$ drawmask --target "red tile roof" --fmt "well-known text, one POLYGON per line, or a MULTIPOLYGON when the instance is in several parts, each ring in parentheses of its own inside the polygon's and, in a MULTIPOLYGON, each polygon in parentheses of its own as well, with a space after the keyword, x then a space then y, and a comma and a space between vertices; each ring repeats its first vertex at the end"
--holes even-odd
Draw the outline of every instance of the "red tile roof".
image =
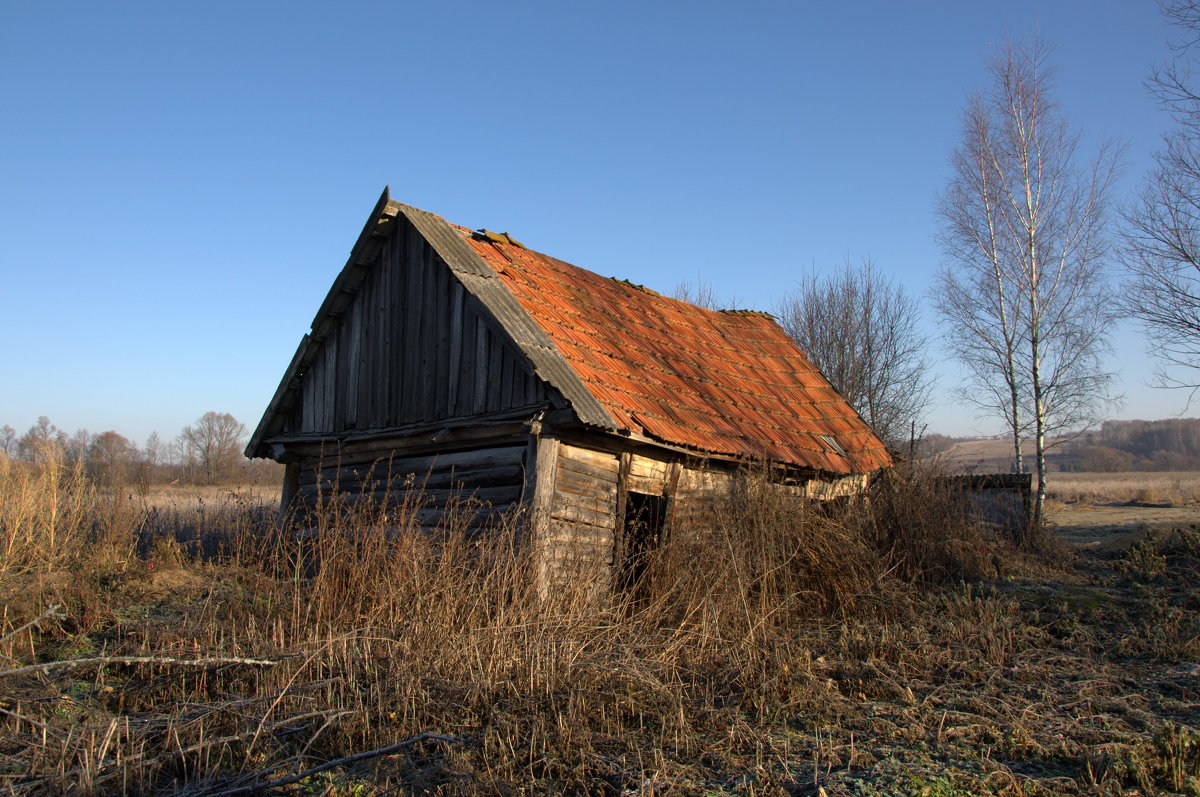
POLYGON ((504 236, 481 237, 456 227, 554 343, 584 384, 622 428, 670 444, 709 453, 771 460, 835 474, 868 472, 890 464, 890 457, 879 439, 771 317, 760 314, 710 311, 621 281, 604 277, 523 247, 504 236))

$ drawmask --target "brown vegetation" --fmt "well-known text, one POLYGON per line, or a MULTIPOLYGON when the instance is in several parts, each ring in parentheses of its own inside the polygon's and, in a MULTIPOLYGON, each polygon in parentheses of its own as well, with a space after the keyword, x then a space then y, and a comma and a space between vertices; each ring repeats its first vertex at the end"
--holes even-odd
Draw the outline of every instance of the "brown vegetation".
POLYGON ((1049 570, 1037 556, 1018 554, 971 520, 962 503, 915 472, 877 484, 872 503, 816 511, 748 474, 706 537, 675 528, 628 600, 596 602, 588 585, 566 585, 539 597, 517 525, 472 539, 451 516, 437 537, 414 531, 412 502, 396 510, 322 513, 309 531, 279 530, 268 507, 237 493, 211 507, 146 507, 122 493, 104 493, 69 469, 0 461, 0 606, 0 786, 11 792, 326 793, 373 793, 390 788, 458 793, 519 791, 852 794, 1119 794, 1130 788, 1186 791, 1197 784, 1197 539, 1194 533, 1114 559, 1049 570))
POLYGON ((1059 503, 1096 505, 1133 502, 1145 504, 1164 504, 1177 507, 1189 506, 1200 502, 1200 471, 1173 472, 1053 473, 1050 478, 1048 496, 1059 503))

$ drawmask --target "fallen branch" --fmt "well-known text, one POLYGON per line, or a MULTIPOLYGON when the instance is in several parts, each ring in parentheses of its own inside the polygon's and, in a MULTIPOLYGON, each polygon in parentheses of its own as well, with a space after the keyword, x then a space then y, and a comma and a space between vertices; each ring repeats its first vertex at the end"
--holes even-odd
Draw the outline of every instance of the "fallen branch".
POLYGON ((109 664, 133 665, 138 664, 150 664, 199 667, 225 665, 270 666, 277 664, 277 660, 238 658, 222 658, 180 659, 168 657, 138 656, 125 656, 121 657, 95 657, 58 661, 26 666, 8 670, 0 670, 0 678, 12 677, 39 672, 45 672, 57 669, 73 669, 90 666, 103 666, 109 664))
MULTIPOLYGON (((22 625, 18 628, 12 630, 0 637, 0 645, 31 627, 36 627, 40 631, 40 625, 41 621, 49 617, 53 617, 56 619, 63 619, 66 615, 62 613, 60 604, 52 604, 43 613, 22 625)), ((17 661, 8 656, 3 657, 13 662, 17 661)))
POLYGON ((464 740, 454 737, 432 733, 423 733, 403 741, 386 747, 359 753, 330 761, 291 776, 270 781, 256 783, 216 793, 216 797, 223 797, 276 788, 296 783, 327 770, 369 759, 388 755, 424 741, 441 741, 453 744, 462 744, 464 740))

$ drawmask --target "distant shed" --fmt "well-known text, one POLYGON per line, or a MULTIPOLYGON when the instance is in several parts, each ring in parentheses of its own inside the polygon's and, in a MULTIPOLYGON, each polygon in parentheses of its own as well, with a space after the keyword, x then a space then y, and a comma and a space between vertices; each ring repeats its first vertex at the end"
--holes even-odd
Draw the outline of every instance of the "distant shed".
POLYGON ((389 199, 386 189, 297 350, 246 450, 248 457, 268 457, 286 464, 284 500, 312 508, 336 489, 344 499, 388 497, 407 475, 425 490, 421 521, 434 525, 454 496, 472 495, 489 505, 472 522, 485 528, 500 515, 520 512, 530 540, 541 556, 544 579, 581 566, 606 574, 675 520, 702 517, 742 463, 768 460, 781 480, 814 497, 860 491, 871 474, 892 463, 883 443, 770 317, 759 312, 706 310, 621 280, 606 278, 527 248, 506 234, 470 230, 389 199))

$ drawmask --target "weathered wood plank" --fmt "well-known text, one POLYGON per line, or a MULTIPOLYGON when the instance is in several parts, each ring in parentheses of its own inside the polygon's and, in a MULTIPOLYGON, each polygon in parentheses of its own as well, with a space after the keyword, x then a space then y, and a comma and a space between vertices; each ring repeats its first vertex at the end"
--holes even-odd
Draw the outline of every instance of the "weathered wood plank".
POLYGON ((616 472, 619 467, 617 454, 599 452, 576 446, 564 444, 559 455, 573 460, 590 464, 597 467, 606 468, 616 472))
POLYGON ((563 468, 560 462, 560 469, 558 473, 558 484, 577 492, 585 492, 594 493, 598 495, 615 496, 617 491, 617 483, 598 479, 563 468))
MULTIPOLYGON (((434 454, 392 459, 393 470, 401 464, 413 472, 424 472, 435 466, 438 470, 460 467, 483 467, 506 464, 520 464, 524 445, 513 445, 434 454)), ((326 466, 337 466, 339 462, 336 456, 332 455, 326 458, 326 466)))
POLYGON ((504 345, 501 352, 501 366, 499 382, 496 388, 497 392, 497 409, 513 407, 512 396, 512 381, 516 378, 514 373, 515 367, 514 357, 508 346, 504 345))
POLYGON ((407 264, 403 306, 403 314, 406 321, 403 340, 404 366, 404 377, 400 386, 402 401, 401 422, 421 421, 419 387, 421 377, 422 359, 420 349, 421 314, 424 276, 427 270, 427 261, 434 257, 420 236, 410 231, 406 241, 405 256, 407 264))
POLYGON ((552 509, 552 515, 564 519, 579 520, 608 528, 613 528, 616 502, 612 499, 578 495, 571 495, 563 492, 560 487, 556 494, 554 505, 552 509), (576 507, 595 514, 595 518, 568 516, 571 507, 576 507))
POLYGON ((572 503, 592 506, 598 510, 610 513, 615 512, 617 500, 616 492, 603 492, 597 491, 586 485, 564 483, 560 472, 556 487, 556 503, 572 503))
POLYGON ((618 477, 618 471, 604 467, 600 467, 575 459, 560 456, 559 468, 563 471, 570 471, 586 478, 608 483, 616 484, 618 477))
POLYGON ((388 405, 388 387, 394 365, 392 348, 393 338, 390 331, 392 309, 388 301, 392 286, 397 277, 395 236, 388 237, 381 255, 381 264, 370 291, 370 304, 364 306, 363 318, 370 320, 362 324, 362 332, 368 339, 370 355, 368 361, 370 365, 364 370, 371 390, 371 411, 372 425, 386 424, 390 415, 388 405))
POLYGON ((474 413, 476 369, 476 342, 478 319, 472 308, 472 300, 464 293, 464 303, 462 325, 461 360, 458 376, 458 386, 457 415, 468 416, 474 413))
POLYGON ((308 469, 301 472, 301 482, 311 483, 319 479, 329 482, 337 481, 345 484, 370 482, 402 489, 408 477, 412 475, 411 486, 434 488, 449 487, 453 485, 488 486, 511 485, 522 486, 524 474, 523 467, 518 463, 487 465, 482 467, 428 468, 421 470, 394 463, 381 462, 373 465, 367 465, 308 469))
POLYGON ((553 519, 583 522, 598 527, 611 529, 613 525, 613 514, 611 510, 605 511, 605 509, 573 502, 569 503, 562 501, 560 495, 560 500, 556 500, 551 513, 553 519))
POLYGON ((432 421, 436 416, 436 366, 438 334, 437 323, 437 275, 441 265, 436 257, 430 256, 424 260, 425 271, 423 280, 419 311, 420 319, 420 337, 418 347, 421 359, 418 381, 414 388, 418 391, 420 398, 418 405, 420 409, 419 420, 432 421))
POLYGON ((501 397, 502 393, 501 382, 503 371, 503 364, 505 349, 502 336, 494 334, 489 337, 488 369, 486 377, 486 389, 487 393, 486 410, 490 412, 498 411, 502 409, 501 397))
POLYGON ((311 368, 301 376, 300 403, 300 428, 305 432, 315 431, 315 419, 313 410, 316 382, 315 377, 311 368))
POLYGON ((320 423, 320 429, 333 429, 335 405, 335 399, 337 388, 337 340, 339 335, 336 329, 324 343, 322 368, 325 380, 325 388, 320 423))
POLYGON ((480 413, 487 411, 488 403, 488 375, 491 364, 489 358, 491 333, 483 318, 477 316, 475 372, 473 412, 480 413))
POLYGON ((345 428, 350 429, 358 429, 361 368, 361 343, 364 332, 362 320, 369 306, 361 300, 352 304, 348 318, 347 351, 342 359, 345 365, 345 383, 344 397, 345 428))
POLYGON ((664 461, 649 458, 635 454, 631 457, 630 464, 630 474, 642 478, 666 478, 668 464, 664 461))
POLYGON ((414 265, 409 259, 410 251, 409 238, 413 233, 408 221, 398 224, 393 237, 390 261, 393 271, 387 291, 381 300, 389 308, 385 334, 390 338, 389 369, 386 381, 380 380, 379 384, 384 388, 377 417, 381 425, 407 423, 403 410, 403 393, 405 373, 409 353, 406 347, 407 311, 406 307, 408 275, 414 265))
POLYGON ((464 293, 462 283, 447 272, 447 277, 452 283, 450 294, 451 309, 448 345, 449 349, 447 379, 447 397, 446 408, 448 417, 455 417, 459 412, 458 400, 459 396, 460 367, 462 362, 464 293))
POLYGON ((433 394, 434 417, 441 418, 450 416, 448 404, 448 391, 450 355, 450 326, 452 314, 452 292, 450 283, 450 273, 448 269, 440 269, 436 274, 435 284, 436 288, 435 300, 436 310, 435 339, 432 371, 430 375, 433 381, 430 389, 433 394))

